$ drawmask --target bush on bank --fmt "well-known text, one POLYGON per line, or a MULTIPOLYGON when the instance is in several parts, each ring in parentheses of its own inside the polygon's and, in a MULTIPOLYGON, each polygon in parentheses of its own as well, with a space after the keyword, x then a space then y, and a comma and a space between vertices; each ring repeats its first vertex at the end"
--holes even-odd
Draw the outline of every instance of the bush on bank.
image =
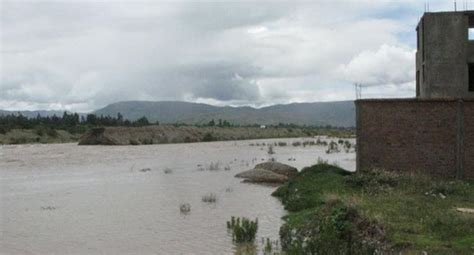
POLYGON ((365 171, 352 174, 338 167, 326 164, 320 164, 305 169, 285 184, 275 191, 273 195, 279 198, 289 212, 280 231, 282 248, 289 254, 366 254, 400 252, 415 252, 469 254, 474 253, 474 215, 456 212, 457 207, 474 208, 474 183, 471 179, 467 181, 453 180, 440 180, 417 174, 404 174, 381 171, 365 171))

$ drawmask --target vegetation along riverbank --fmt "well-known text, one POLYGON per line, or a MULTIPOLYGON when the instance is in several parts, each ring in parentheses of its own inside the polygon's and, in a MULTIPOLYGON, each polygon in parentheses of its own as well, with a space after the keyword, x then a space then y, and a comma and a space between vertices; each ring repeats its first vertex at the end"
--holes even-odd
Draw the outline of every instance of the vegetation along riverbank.
POLYGON ((277 138, 306 137, 320 135, 329 135, 350 136, 352 132, 348 130, 344 131, 329 129, 307 128, 291 128, 269 127, 264 128, 256 127, 206 127, 184 126, 162 125, 158 126, 130 127, 111 127, 91 129, 82 136, 79 141, 79 145, 140 145, 155 144, 178 143, 206 142, 213 141, 243 140, 252 139, 277 138))
POLYGON ((322 163, 304 169, 295 177, 276 190, 273 194, 281 200, 289 214, 284 218, 285 222, 280 230, 281 244, 287 254, 365 254, 402 252, 410 254, 474 254, 474 214, 469 213, 469 208, 474 208, 474 181, 448 180, 436 179, 419 174, 408 174, 380 171, 365 171, 350 173, 338 167, 322 163))
POLYGON ((0 144, 50 143, 80 142, 80 144, 132 145, 151 144, 194 142, 219 141, 268 138, 284 138, 322 135, 342 137, 352 137, 354 133, 354 128, 341 128, 329 126, 300 126, 292 124, 283 124, 264 126, 258 124, 243 126, 223 120, 212 120, 205 125, 188 125, 180 123, 162 124, 155 122, 151 122, 145 117, 132 121, 125 119, 119 113, 117 117, 103 116, 97 116, 93 114, 82 116, 65 112, 62 116, 38 116, 34 118, 29 118, 20 114, 0 115, 0 144))

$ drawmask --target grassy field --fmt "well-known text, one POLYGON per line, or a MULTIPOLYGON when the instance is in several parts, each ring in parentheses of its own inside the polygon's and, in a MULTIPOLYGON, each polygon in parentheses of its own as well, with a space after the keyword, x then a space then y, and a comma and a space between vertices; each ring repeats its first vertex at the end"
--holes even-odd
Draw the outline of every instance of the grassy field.
POLYGON ((0 144, 20 144, 43 143, 62 143, 77 142, 82 134, 72 134, 66 131, 62 130, 49 130, 27 129, 14 129, 4 134, 0 134, 0 144))
POLYGON ((373 254, 376 250, 383 253, 402 252, 406 254, 421 254, 425 251, 429 254, 474 254, 474 214, 457 212, 457 208, 474 208, 474 181, 439 180, 420 175, 399 174, 380 171, 370 171, 351 174, 337 167, 322 163, 305 169, 296 177, 274 192, 274 196, 280 198, 289 213, 285 218, 285 224, 280 228, 281 244, 288 254, 373 254))

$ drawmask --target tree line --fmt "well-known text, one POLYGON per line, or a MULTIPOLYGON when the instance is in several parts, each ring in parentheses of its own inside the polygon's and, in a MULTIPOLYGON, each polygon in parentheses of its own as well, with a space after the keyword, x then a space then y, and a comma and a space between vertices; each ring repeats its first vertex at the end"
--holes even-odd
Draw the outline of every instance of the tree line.
POLYGON ((49 130, 65 130, 71 133, 82 133, 93 127, 120 126, 136 126, 159 125, 158 122, 151 123, 146 117, 142 117, 134 121, 126 120, 119 112, 116 117, 90 114, 80 116, 80 114, 64 112, 62 116, 42 116, 39 114, 33 118, 28 118, 20 113, 16 114, 0 115, 0 133, 4 134, 13 129, 31 129, 44 130, 45 132, 49 132, 49 130))
MULTIPOLYGON (((80 115, 76 113, 72 113, 64 112, 62 116, 42 116, 39 114, 33 118, 26 117, 20 113, 16 114, 0 115, 0 134, 4 134, 13 129, 35 129, 40 134, 47 132, 51 137, 55 130, 65 130, 73 134, 82 133, 86 132, 89 128, 100 127, 118 126, 135 127, 153 125, 159 125, 159 122, 150 122, 145 116, 133 121, 124 118, 122 114, 118 113, 115 117, 91 114, 84 115, 80 115)), ((344 131, 353 131, 354 128, 350 128, 336 127, 328 125, 324 126, 311 126, 303 125, 279 123, 275 125, 266 125, 265 128, 288 128, 290 131, 295 128, 327 130, 344 131)), ((205 124, 195 124, 190 126, 204 127, 261 127, 261 124, 243 125, 230 123, 229 121, 220 119, 216 120, 213 119, 205 124)), ((181 123, 171 124, 177 127, 182 126, 189 126, 191 124, 181 123)))

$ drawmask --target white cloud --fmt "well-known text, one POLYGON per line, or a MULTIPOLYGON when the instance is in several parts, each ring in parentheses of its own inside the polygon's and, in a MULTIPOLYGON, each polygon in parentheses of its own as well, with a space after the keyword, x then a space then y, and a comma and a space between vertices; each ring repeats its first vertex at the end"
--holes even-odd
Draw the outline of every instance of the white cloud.
POLYGON ((364 51, 356 56, 346 65, 344 65, 339 69, 344 78, 348 81, 354 83, 358 83, 367 86, 396 85, 402 85, 414 80, 415 60, 415 52, 411 49, 399 46, 392 46, 384 44, 379 49, 374 51, 370 50, 364 51))
MULTIPOLYGON (((353 99, 352 82, 359 82, 369 85, 383 84, 397 89, 412 83, 414 70, 413 48, 415 35, 414 31, 419 13, 415 10, 424 6, 413 1, 365 0, 325 1, 289 2, 249 1, 217 3, 180 1, 175 3, 150 1, 130 2, 103 1, 45 2, 3 2, 0 18, 1 33, 0 84, 0 108, 8 109, 57 108, 81 111, 89 111, 119 100, 185 100, 223 105, 266 105, 278 103, 353 99)), ((373 89, 371 96, 386 96, 385 91, 391 91, 391 96, 409 96, 408 92, 399 89, 381 90, 373 89)))

